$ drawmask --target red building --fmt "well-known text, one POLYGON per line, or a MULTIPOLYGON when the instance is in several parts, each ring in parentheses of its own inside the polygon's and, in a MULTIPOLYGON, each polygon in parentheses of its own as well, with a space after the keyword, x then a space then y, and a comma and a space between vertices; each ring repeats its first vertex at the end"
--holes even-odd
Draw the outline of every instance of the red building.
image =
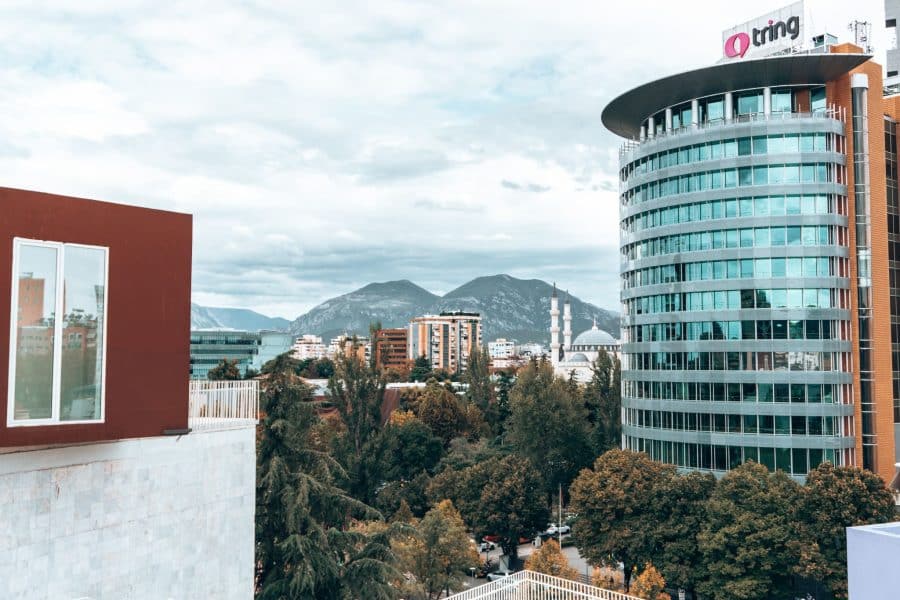
POLYGON ((0 448, 159 436, 165 432, 184 431, 188 428, 188 385, 192 220, 189 215, 4 188, 0 190, 0 307, 0 315, 16 315, 15 327, 0 327, 0 364, 14 367, 0 370, 0 383, 8 392, 0 395, 0 448))

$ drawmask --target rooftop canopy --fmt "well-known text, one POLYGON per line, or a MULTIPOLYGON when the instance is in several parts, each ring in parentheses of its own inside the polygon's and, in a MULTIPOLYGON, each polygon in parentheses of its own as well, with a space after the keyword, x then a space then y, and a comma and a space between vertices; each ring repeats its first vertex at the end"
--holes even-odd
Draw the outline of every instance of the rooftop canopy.
POLYGON ((812 54, 794 54, 750 60, 726 62, 666 77, 637 87, 619 96, 610 102, 603 111, 601 118, 605 127, 624 138, 638 139, 641 125, 649 116, 668 107, 699 98, 723 92, 770 86, 821 84, 836 79, 871 58, 871 55, 861 54, 816 53, 812 54))

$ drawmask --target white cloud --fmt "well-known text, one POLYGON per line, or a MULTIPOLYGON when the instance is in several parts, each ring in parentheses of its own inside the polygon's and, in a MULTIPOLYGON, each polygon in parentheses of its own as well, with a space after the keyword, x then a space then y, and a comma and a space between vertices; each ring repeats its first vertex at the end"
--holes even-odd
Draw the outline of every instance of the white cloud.
MULTIPOLYGON (((0 184, 192 212, 195 217, 194 300, 217 305, 244 306, 291 318, 326 298, 374 280, 409 278, 435 291, 451 289, 473 276, 505 271, 517 276, 554 279, 583 298, 617 308, 617 139, 600 124, 600 110, 616 95, 647 80, 717 60, 722 29, 782 4, 766 0, 739 9, 722 2, 552 3, 530 0, 439 2, 212 2, 87 1, 61 8, 55 2, 6 2, 0 13, 0 184)), ((842 35, 850 18, 870 19, 880 42, 881 2, 869 0, 849 6, 837 0, 817 0, 817 26, 842 35)))

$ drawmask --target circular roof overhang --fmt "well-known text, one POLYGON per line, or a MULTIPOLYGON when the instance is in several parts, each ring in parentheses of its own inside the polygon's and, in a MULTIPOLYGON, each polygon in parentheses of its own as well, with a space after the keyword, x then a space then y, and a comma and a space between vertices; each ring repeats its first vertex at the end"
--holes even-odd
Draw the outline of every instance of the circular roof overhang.
POLYGON ((787 55, 740 61, 725 62, 663 78, 637 87, 617 97, 606 106, 601 115, 602 122, 607 129, 625 138, 638 139, 641 125, 649 116, 663 109, 694 99, 730 91, 770 86, 821 84, 838 78, 871 58, 868 54, 815 53, 787 55))

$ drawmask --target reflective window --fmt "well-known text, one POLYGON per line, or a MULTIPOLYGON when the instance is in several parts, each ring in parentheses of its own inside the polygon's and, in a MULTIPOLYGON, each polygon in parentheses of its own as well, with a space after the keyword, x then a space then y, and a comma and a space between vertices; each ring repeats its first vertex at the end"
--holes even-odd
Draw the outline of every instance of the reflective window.
POLYGON ((8 418, 10 425, 32 421, 59 422, 97 421, 103 418, 103 396, 107 249, 79 245, 17 240, 14 244, 14 312, 17 318, 12 350, 15 376, 10 380, 13 400, 8 418))

